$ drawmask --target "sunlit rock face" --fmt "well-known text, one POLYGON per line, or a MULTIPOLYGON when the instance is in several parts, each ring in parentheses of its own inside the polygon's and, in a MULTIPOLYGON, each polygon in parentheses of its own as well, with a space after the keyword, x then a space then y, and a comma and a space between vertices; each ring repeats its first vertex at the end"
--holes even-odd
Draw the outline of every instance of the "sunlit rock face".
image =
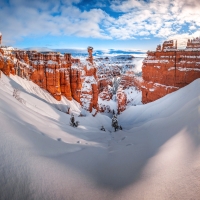
POLYGON ((10 53, 10 49, 9 51, 5 51, 2 47, 0 50, 0 68, 3 73, 8 76, 9 76, 11 72, 13 75, 15 72, 14 67, 15 63, 13 59, 13 55, 10 53))
POLYGON ((188 40, 186 48, 181 50, 177 49, 177 44, 173 40, 164 42, 162 46, 158 44, 156 51, 147 51, 147 57, 143 60, 142 75, 144 81, 142 87, 142 102, 145 103, 151 102, 156 100, 187 85, 196 79, 200 77, 200 37, 192 40, 188 40))
POLYGON ((44 54, 36 52, 28 52, 29 57, 29 61, 31 68, 31 72, 30 79, 42 88, 43 88, 50 92, 57 100, 61 100, 61 95, 64 95, 67 99, 72 100, 70 82, 70 73, 71 61, 71 57, 69 54, 65 54, 64 56, 58 53, 54 52, 44 53, 44 54))

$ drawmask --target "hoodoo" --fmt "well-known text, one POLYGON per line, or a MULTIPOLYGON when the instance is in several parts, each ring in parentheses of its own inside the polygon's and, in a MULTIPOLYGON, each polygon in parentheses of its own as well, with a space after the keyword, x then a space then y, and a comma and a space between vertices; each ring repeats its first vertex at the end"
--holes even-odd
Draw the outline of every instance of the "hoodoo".
POLYGON ((82 63, 83 70, 83 80, 81 90, 81 95, 80 99, 82 107, 86 110, 89 110, 91 113, 93 109, 95 109, 94 113, 95 115, 98 110, 98 94, 99 94, 98 90, 98 86, 97 75, 96 76, 97 69, 93 60, 92 51, 93 53, 93 47, 88 47, 88 53, 89 55, 85 62, 82 63))
POLYGON ((191 40, 188 40, 187 45, 185 49, 177 49, 177 43, 172 40, 164 42, 161 48, 161 44, 157 46, 156 51, 148 51, 147 56, 144 60, 142 69, 143 79, 144 80, 142 88, 142 102, 145 103, 151 102, 156 100, 187 85, 196 79, 200 77, 200 38, 196 38, 191 40))

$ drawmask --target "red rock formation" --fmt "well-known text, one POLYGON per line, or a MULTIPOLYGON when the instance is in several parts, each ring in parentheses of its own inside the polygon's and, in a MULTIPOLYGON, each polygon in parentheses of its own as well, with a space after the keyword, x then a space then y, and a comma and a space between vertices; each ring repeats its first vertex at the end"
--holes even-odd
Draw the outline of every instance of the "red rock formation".
POLYGON ((78 63, 73 63, 71 69, 71 88, 72 96, 76 101, 80 102, 80 98, 82 85, 82 67, 80 63, 80 62, 78 63))
POLYGON ((1 69, 4 74, 8 76, 11 74, 9 73, 13 73, 14 69, 14 63, 12 61, 12 59, 11 61, 8 57, 7 59, 4 59, 4 64, 2 69, 1 69))
POLYGON ((4 53, 2 49, 0 49, 0 70, 3 69, 4 65, 4 59, 3 55, 4 53))
POLYGON ((105 87, 103 91, 99 94, 99 97, 103 100, 110 101, 108 100, 112 99, 112 94, 110 90, 109 91, 108 87, 105 87))
POLYGON ((185 86, 193 81, 198 78, 200 78, 200 39, 198 38, 193 40, 189 40, 186 49, 182 50, 177 50, 177 42, 174 46, 174 41, 168 41, 164 43, 161 49, 160 44, 155 51, 147 51, 147 58, 144 59, 143 64, 142 70, 143 78, 144 82, 142 88, 142 102, 145 103, 151 102, 179 89, 180 88, 185 86))
POLYGON ((61 95, 63 95, 70 100, 72 100, 70 80, 71 76, 71 63, 72 65, 71 57, 68 53, 63 56, 58 53, 54 52, 45 53, 43 54, 36 51, 25 51, 13 49, 5 48, 1 48, 1 55, 0 66, 2 71, 8 76, 12 73, 13 75, 17 75, 23 78, 26 78, 31 80, 42 88, 48 90, 57 100, 61 100, 61 95))
POLYGON ((70 82, 70 73, 71 61, 71 57, 69 54, 65 54, 64 57, 58 53, 54 52, 44 53, 46 54, 39 53, 35 51, 29 51, 27 52, 16 52, 16 56, 18 59, 31 66, 30 73, 30 79, 35 83, 41 87, 49 91, 57 100, 61 100, 61 95, 64 95, 67 99, 72 100, 70 82))

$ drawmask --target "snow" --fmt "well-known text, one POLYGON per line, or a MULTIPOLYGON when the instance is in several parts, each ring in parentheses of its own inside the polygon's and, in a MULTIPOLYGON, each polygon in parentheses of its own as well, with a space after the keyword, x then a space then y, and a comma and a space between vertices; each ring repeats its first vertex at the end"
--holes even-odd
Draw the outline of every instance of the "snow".
POLYGON ((58 64, 58 62, 52 60, 48 60, 47 64, 58 64))
POLYGON ((152 60, 144 59, 144 61, 142 62, 147 63, 169 63, 169 60, 152 60))
POLYGON ((142 92, 138 90, 137 91, 135 87, 128 87, 130 88, 126 88, 124 91, 127 97, 127 101, 128 105, 127 103, 128 107, 130 105, 140 105, 142 104, 141 99, 142 101, 142 92))
MULTIPOLYGON (((176 70, 183 71, 200 71, 200 69, 198 68, 186 68, 180 67, 176 67, 176 70)), ((175 67, 172 67, 168 69, 168 71, 175 70, 175 67)))
POLYGON ((177 69, 180 71, 200 71, 200 69, 198 68, 184 68, 178 67, 177 69))
POLYGON ((142 70, 142 63, 144 59, 143 57, 137 57, 135 58, 130 55, 124 55, 122 56, 111 56, 99 58, 96 58, 95 61, 97 65, 98 73, 99 73, 103 72, 101 73, 105 74, 107 70, 107 72, 111 71, 111 72, 115 71, 116 73, 116 70, 120 72, 124 73, 128 70, 132 69, 135 73, 141 72, 142 70))
POLYGON ((180 87, 170 86, 164 85, 159 83, 155 83, 153 84, 157 87, 165 87, 166 89, 169 88, 174 88, 178 89, 180 87))
POLYGON ((76 199, 91 200, 114 199, 135 200, 146 199, 199 199, 200 193, 200 131, 199 127, 200 115, 200 89, 200 78, 189 85, 154 102, 144 105, 131 106, 118 117, 119 124, 123 127, 122 131, 113 132, 110 118, 98 113, 94 118, 90 113, 85 117, 78 117, 81 110, 77 102, 62 98, 62 102, 57 102, 49 93, 43 90, 33 83, 15 76, 9 78, 2 74, 0 81, 0 175, 0 189, 1 199, 76 199), (70 106, 71 110, 75 115, 75 119, 81 123, 77 129, 69 126, 70 116, 63 111, 66 106, 70 106), (25 105, 16 100, 12 95, 14 88, 19 88, 21 97, 26 101, 25 105), (102 125, 106 128, 106 132, 99 130, 102 125), (61 113, 58 108, 63 109, 61 113))
POLYGON ((46 70, 46 72, 54 74, 52 73, 54 73, 54 69, 48 68, 44 69, 46 70))
POLYGON ((33 61, 31 62, 35 65, 43 65, 44 63, 44 61, 43 60, 39 60, 37 61, 33 61))
POLYGON ((149 89, 150 93, 151 92, 155 91, 154 87, 153 89, 149 89))
POLYGON ((106 113, 111 111, 112 113, 113 109, 117 114, 117 105, 116 100, 110 99, 109 101, 105 100, 102 100, 99 96, 98 101, 98 103, 100 107, 106 108, 105 111, 106 113))

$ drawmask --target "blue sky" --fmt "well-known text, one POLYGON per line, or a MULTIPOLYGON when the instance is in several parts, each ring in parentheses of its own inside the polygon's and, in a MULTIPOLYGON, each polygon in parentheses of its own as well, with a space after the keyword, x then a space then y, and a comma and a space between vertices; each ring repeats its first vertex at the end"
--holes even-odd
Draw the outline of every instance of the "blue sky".
POLYGON ((178 39, 178 46, 183 48, 188 38, 192 38, 200 36, 200 0, 104 0, 100 1, 90 0, 34 0, 30 1, 24 0, 0 0, 0 31, 3 35, 3 44, 21 48, 34 47, 63 48, 86 48, 90 45, 97 49, 115 49, 152 50, 156 48, 156 45, 168 39, 178 39))

